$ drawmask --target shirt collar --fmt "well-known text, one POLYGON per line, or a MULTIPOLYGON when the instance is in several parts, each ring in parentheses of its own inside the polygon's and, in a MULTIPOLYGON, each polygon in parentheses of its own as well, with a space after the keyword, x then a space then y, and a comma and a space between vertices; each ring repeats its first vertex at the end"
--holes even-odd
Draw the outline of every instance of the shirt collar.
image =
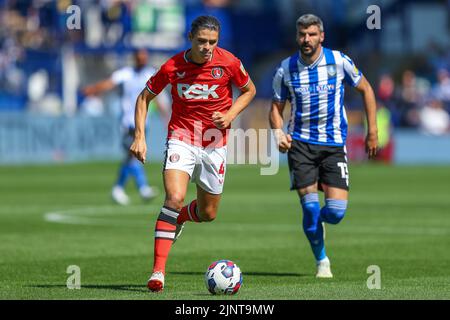
POLYGON ((316 67, 319 64, 323 57, 324 53, 324 49, 325 48, 321 47, 321 51, 319 57, 312 63, 308 65, 306 62, 304 62, 301 56, 301 52, 299 52, 299 61, 305 68, 312 69, 316 67))

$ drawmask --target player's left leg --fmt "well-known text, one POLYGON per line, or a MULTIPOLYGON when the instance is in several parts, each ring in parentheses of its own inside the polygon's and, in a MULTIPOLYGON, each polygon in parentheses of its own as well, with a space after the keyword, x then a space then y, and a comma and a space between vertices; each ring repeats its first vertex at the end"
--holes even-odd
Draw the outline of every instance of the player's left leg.
POLYGON ((197 195, 198 211, 198 215, 201 221, 208 222, 215 220, 218 211, 219 205, 221 198, 221 194, 213 194, 206 191, 197 185, 197 195))
POLYGON ((336 224, 342 220, 345 214, 347 208, 349 184, 349 177, 346 153, 345 147, 330 147, 323 151, 326 155, 321 164, 320 172, 319 172, 321 184, 325 194, 325 205, 321 210, 321 220, 327 223, 336 224))
POLYGON ((214 220, 217 214, 225 177, 226 161, 226 147, 221 148, 197 149, 199 162, 196 166, 191 179, 197 186, 197 199, 193 200, 185 207, 181 211, 176 222, 181 225, 186 221, 201 222, 208 222, 214 220))
POLYGON ((331 187, 325 184, 322 184, 324 190, 325 196, 325 205, 326 206, 322 207, 320 215, 322 220, 323 221, 330 224, 338 224, 343 218, 346 212, 348 200, 348 192, 347 190, 335 187, 331 187))

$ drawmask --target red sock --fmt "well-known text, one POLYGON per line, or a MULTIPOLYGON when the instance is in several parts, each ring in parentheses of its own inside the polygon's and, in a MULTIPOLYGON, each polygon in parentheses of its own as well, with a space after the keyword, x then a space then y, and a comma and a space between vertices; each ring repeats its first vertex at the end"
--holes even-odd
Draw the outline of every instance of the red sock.
POLYGON ((200 222, 200 220, 197 213, 197 200, 194 200, 186 206, 182 208, 179 215, 177 219, 177 223, 179 224, 183 223, 187 221, 200 222))
POLYGON ((175 234, 177 219, 179 215, 178 211, 167 207, 163 207, 159 215, 155 228, 154 256, 154 261, 153 272, 160 271, 165 274, 165 269, 166 263, 173 241, 175 234))

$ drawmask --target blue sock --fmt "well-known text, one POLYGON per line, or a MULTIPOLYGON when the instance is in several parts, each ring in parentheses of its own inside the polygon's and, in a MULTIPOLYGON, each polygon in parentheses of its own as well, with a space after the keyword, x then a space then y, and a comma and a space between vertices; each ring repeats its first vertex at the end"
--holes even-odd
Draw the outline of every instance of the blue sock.
POLYGON ((120 186, 120 187, 124 188, 129 176, 131 172, 131 169, 129 165, 129 161, 124 161, 121 165, 119 170, 119 174, 118 179, 116 183, 116 185, 120 186))
POLYGON ((148 186, 147 178, 145 172, 143 164, 138 160, 134 158, 130 160, 130 167, 131 173, 135 179, 138 189, 142 188, 140 187, 148 186))
POLYGON ((336 224, 340 222, 343 218, 345 214, 347 206, 347 200, 329 199, 325 199, 326 205, 321 209, 320 214, 321 219, 325 222, 331 224, 336 224))
POLYGON ((305 234, 309 241, 314 255, 317 261, 323 260, 326 256, 325 247, 323 236, 323 228, 321 223, 320 214, 320 207, 319 198, 317 193, 309 193, 301 198, 301 203, 303 211, 303 229, 305 234))

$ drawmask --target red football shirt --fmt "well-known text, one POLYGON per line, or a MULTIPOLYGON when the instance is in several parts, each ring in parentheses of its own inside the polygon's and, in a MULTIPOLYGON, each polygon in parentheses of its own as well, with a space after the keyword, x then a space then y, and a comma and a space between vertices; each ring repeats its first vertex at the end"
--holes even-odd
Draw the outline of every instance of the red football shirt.
POLYGON ((168 139, 178 139, 192 145, 220 147, 226 145, 226 129, 218 130, 211 119, 213 112, 227 113, 232 104, 232 83, 240 88, 245 87, 249 81, 249 77, 240 60, 231 53, 221 48, 217 47, 213 52, 212 58, 203 64, 199 65, 188 60, 186 56, 189 50, 179 53, 168 60, 147 82, 147 89, 155 95, 160 93, 168 83, 172 85, 171 93, 172 97, 172 115, 168 127, 168 139))

